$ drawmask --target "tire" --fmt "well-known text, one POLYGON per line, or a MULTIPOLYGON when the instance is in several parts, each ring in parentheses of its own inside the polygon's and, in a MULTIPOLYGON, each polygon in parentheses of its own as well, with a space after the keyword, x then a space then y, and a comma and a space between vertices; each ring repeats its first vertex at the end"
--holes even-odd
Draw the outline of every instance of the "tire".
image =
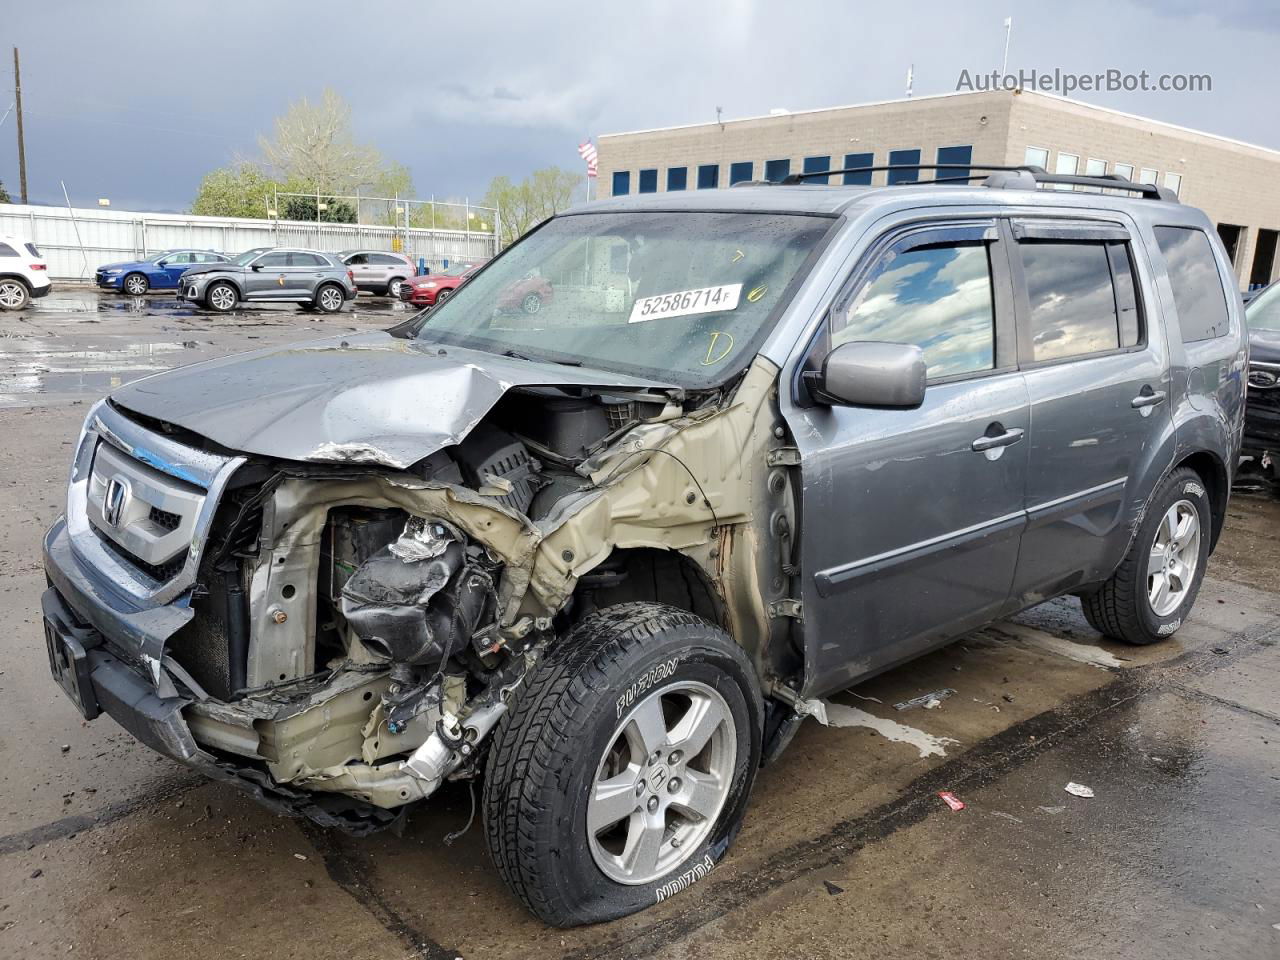
POLYGON ((535 293, 530 293, 524 297, 521 303, 521 308, 524 313, 532 315, 540 311, 542 304, 541 298, 535 293))
POLYGON ((389 282, 384 295, 397 300, 400 298, 401 289, 406 279, 399 277, 393 277, 389 282))
POLYGON ((209 310, 220 313, 228 313, 234 309, 239 299, 238 293, 233 285, 225 281, 215 281, 206 291, 204 301, 209 310))
POLYGON ((1108 637, 1135 645, 1147 645, 1167 639, 1182 625, 1193 605, 1201 585, 1207 560, 1212 527, 1212 515, 1204 482, 1194 470, 1180 467, 1165 478, 1150 498, 1145 516, 1126 556, 1110 579, 1097 591, 1081 598, 1083 612, 1090 625, 1108 637))
POLYGON ((448 299, 451 295, 452 291, 448 289, 440 290, 436 295, 434 305, 438 306, 448 299))
POLYGON ((605 921, 637 912, 690 886, 721 860, 739 829, 761 753, 762 706, 755 672, 745 654, 722 630, 694 614, 656 603, 634 601, 591 613, 535 666, 513 708, 496 729, 487 763, 483 805, 488 849, 505 881, 527 908, 544 922, 562 927, 605 921), (695 704, 717 722, 698 756, 678 756, 680 720, 693 715, 695 704), (635 829, 655 839, 654 859, 635 860, 640 866, 628 880, 622 839, 635 829), (591 795, 601 777, 624 783, 607 794, 618 804, 608 809, 591 795), (681 801, 695 802, 707 815, 694 817, 681 801), (609 826, 612 817, 634 803, 635 808, 609 826), (632 722, 656 717, 662 728, 632 722), (599 827, 589 836, 588 812, 599 827))
POLYGON ((328 283, 321 285, 316 292, 313 302, 314 307, 323 313, 330 314, 340 311, 345 300, 344 290, 336 284, 328 283))
POLYGON ((24 282, 15 278, 0 279, 0 310, 17 310, 24 309, 30 302, 30 291, 24 282))
POLYGON ((140 296, 145 294, 149 289, 149 280, 145 275, 139 272, 134 272, 125 276, 122 281, 121 286, 122 291, 131 296, 140 296))

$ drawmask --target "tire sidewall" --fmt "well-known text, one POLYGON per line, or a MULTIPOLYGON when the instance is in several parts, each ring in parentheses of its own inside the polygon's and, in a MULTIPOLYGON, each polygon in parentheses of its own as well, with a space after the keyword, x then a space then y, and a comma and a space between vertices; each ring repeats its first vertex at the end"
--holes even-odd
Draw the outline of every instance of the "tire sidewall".
POLYGON ((1141 528, 1135 559, 1139 565, 1137 585, 1137 611, 1142 628, 1152 640, 1164 639, 1181 627, 1195 602, 1202 582, 1208 557, 1212 523, 1212 516, 1206 488, 1201 480, 1193 474, 1180 472, 1167 479, 1153 500, 1141 528), (1169 509, 1179 500, 1185 500, 1195 505, 1200 525, 1200 534, 1196 569, 1191 586, 1181 604, 1166 617, 1158 617, 1152 609, 1147 589, 1146 563, 1161 522, 1169 509))
POLYGON ((205 299, 208 309, 220 313, 228 313, 234 310, 235 306, 235 302, 239 300, 239 296, 235 292, 235 288, 230 284, 224 281, 214 282, 206 292, 205 299), (226 308, 221 308, 215 305, 213 297, 213 292, 221 287, 225 287, 232 291, 234 298, 231 306, 226 308))
POLYGON ((5 280, 6 283, 11 282, 20 292, 22 296, 21 300, 17 305, 10 307, 5 307, 2 309, 11 310, 20 310, 24 309, 30 304, 31 298, 30 292, 26 285, 21 281, 16 279, 11 281, 5 280))
POLYGON ((563 851, 558 864, 561 902, 586 922, 598 922, 630 914, 673 896, 706 876, 724 856, 739 827, 759 761, 761 710, 752 678, 736 657, 698 639, 706 631, 695 626, 671 630, 664 643, 632 647, 623 669, 597 690, 598 696, 578 714, 576 727, 585 734, 581 740, 559 745, 554 782, 564 785, 555 796, 546 798, 554 811, 548 821, 563 851), (713 688, 723 697, 733 717, 737 744, 732 784, 716 824, 704 842, 681 864, 654 882, 637 885, 621 884, 611 879, 596 865, 588 843, 586 819, 589 794, 600 761, 620 720, 640 701, 679 681, 697 681, 713 688), (682 643, 670 634, 688 634, 682 643))

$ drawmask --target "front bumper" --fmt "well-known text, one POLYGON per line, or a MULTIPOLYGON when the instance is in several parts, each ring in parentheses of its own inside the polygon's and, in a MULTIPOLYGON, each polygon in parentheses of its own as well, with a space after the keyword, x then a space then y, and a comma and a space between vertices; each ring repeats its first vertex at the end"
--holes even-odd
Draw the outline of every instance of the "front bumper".
POLYGON ((95 283, 99 288, 117 290, 121 289, 121 283, 123 278, 123 274, 107 274, 102 271, 95 272, 95 283))
POLYGON ((144 651, 158 640, 160 644, 193 616, 189 608, 171 605, 142 610, 114 593, 78 561, 62 518, 48 531, 44 543, 44 564, 50 585, 41 600, 51 673, 87 720, 105 713, 144 745, 209 777, 238 787, 277 813, 308 819, 361 836, 390 825, 400 815, 336 793, 324 794, 298 790, 276 783, 262 767, 247 760, 208 752, 195 741, 183 712, 194 701, 178 691, 162 664, 144 651))
POLYGON ((427 290, 421 290, 415 289, 407 284, 401 287, 400 298, 402 301, 419 306, 430 306, 434 305, 437 291, 435 289, 427 290))

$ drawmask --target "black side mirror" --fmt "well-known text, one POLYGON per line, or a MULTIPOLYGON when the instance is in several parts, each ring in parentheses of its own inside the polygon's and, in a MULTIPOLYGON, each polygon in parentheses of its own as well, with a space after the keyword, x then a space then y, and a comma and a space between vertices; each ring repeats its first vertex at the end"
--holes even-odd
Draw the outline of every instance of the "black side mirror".
POLYGON ((804 381, 815 401, 822 404, 896 408, 916 408, 923 402, 926 382, 926 366, 921 348, 915 344, 857 341, 840 344, 829 352, 823 361, 821 370, 806 372, 804 381))
POLYGON ((261 264, 254 263, 250 269, 255 272, 259 272, 263 269, 261 264))

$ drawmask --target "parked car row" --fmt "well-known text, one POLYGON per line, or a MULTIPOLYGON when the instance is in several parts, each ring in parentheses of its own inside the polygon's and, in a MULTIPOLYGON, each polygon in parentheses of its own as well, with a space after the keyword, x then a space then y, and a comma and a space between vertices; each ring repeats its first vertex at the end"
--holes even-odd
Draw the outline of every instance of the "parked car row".
MULTIPOLYGON (((445 301, 461 286, 473 277, 488 261, 458 263, 439 272, 417 277, 401 288, 400 299, 413 305, 429 309, 445 301)), ((554 291, 551 283, 542 276, 532 274, 508 284, 498 297, 496 305, 498 309, 509 312, 519 311, 528 314, 536 314, 554 298, 554 291)))

